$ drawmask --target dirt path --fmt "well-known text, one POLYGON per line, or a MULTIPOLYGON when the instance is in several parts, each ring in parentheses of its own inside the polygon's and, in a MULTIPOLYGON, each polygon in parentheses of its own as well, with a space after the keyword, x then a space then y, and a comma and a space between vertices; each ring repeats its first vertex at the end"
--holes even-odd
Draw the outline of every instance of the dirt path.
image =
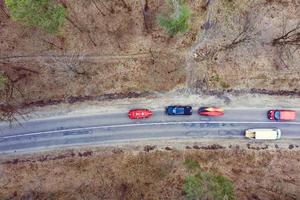
POLYGON ((110 60, 119 59, 124 59, 141 58, 151 56, 151 53, 149 52, 140 52, 142 53, 138 53, 119 55, 105 55, 85 54, 70 54, 60 55, 56 54, 42 55, 20 55, 12 56, 0 57, 0 60, 5 61, 20 61, 20 60, 24 61, 36 59, 42 59, 61 58, 68 58, 76 56, 86 57, 85 58, 93 60, 100 59, 106 59, 110 60))
POLYGON ((206 4, 207 6, 207 17, 206 21, 203 25, 203 30, 198 37, 198 39, 194 45, 192 46, 187 55, 187 68, 186 66, 187 74, 187 86, 189 90, 191 90, 194 82, 196 81, 194 75, 194 68, 193 66, 195 65, 194 60, 194 56, 197 50, 205 45, 207 41, 208 32, 212 26, 212 22, 211 18, 212 12, 212 5, 214 2, 214 0, 207 0, 206 4))
POLYGON ((146 58, 159 59, 160 56, 164 55, 172 57, 179 56, 185 56, 185 52, 170 51, 166 52, 162 52, 150 50, 150 51, 134 53, 124 54, 104 54, 102 55, 90 53, 91 54, 84 54, 76 52, 72 52, 64 54, 50 54, 28 55, 22 55, 4 56, 0 57, 0 64, 8 62, 25 61, 39 60, 39 61, 43 60, 60 59, 75 59, 77 58, 81 60, 97 61, 101 60, 102 61, 123 60, 132 59, 146 58))

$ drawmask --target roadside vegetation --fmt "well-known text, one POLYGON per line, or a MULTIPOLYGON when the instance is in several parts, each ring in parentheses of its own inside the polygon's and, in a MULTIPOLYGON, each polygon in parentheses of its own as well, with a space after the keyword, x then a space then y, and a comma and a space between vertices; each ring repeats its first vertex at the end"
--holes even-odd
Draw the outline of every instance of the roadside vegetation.
POLYGON ((40 28, 50 33, 57 33, 63 25, 65 20, 65 15, 66 15, 64 7, 60 4, 53 0, 4 0, 7 6, 13 19, 22 23, 26 25, 40 28))
POLYGON ((4 100, 0 101, 0 121, 5 121, 10 123, 14 121, 16 121, 16 115, 21 115, 21 112, 20 112, 18 107, 12 104, 11 105, 12 94, 14 90, 18 90, 18 88, 15 88, 14 83, 12 80, 11 81, 4 72, 0 71, 0 97, 1 97, 3 98, 0 98, 4 100))
POLYGON ((202 171, 198 160, 187 158, 184 162, 185 168, 192 174, 185 177, 183 189, 187 200, 204 200, 208 199, 219 200, 235 200, 235 195, 233 183, 226 177, 214 174, 214 172, 208 172, 202 171))
POLYGON ((211 174, 213 173, 205 172, 200 172, 196 174, 185 178, 184 189, 186 196, 188 200, 202 200, 206 199, 221 200, 227 199, 228 200, 233 200, 235 199, 233 183, 228 179, 222 176, 211 174))
POLYGON ((162 27, 164 27, 170 36, 173 36, 180 32, 183 33, 189 30, 189 19, 191 15, 191 11, 189 7, 185 4, 184 0, 170 0, 169 3, 171 7, 171 8, 168 14, 165 14, 158 17, 159 23, 162 27))
POLYGON ((0 72, 0 92, 4 90, 5 86, 6 85, 8 80, 7 79, 6 75, 1 71, 0 72))
POLYGON ((112 148, 66 150, 50 152, 4 159, 0 157, 0 199, 8 199, 12 200, 23 199, 55 199, 59 200, 78 199, 92 199, 111 200, 117 199, 130 200, 150 199, 183 200, 231 200, 236 199, 240 200, 255 199, 284 199, 289 200, 296 199, 299 195, 300 174, 299 161, 300 152, 299 148, 281 147, 272 147, 264 144, 258 145, 232 146, 221 149, 214 149, 214 145, 208 146, 200 146, 196 145, 189 150, 165 150, 159 150, 154 147, 150 150, 144 147, 128 149, 112 148), (198 149, 202 147, 206 149, 198 149))
POLYGON ((190 171, 198 170, 200 167, 199 163, 198 162, 198 161, 191 159, 187 159, 184 161, 184 165, 186 168, 187 169, 190 171))

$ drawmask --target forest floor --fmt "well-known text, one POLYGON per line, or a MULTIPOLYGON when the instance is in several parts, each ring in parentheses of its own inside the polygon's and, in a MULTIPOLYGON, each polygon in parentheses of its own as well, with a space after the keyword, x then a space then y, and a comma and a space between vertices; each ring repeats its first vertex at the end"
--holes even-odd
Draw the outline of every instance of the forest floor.
POLYGON ((6 89, 1 90, 0 101, 11 105, 21 107, 29 105, 44 105, 56 103, 88 100, 100 97, 109 98, 145 96, 150 93, 164 93, 170 91, 187 91, 194 94, 221 92, 226 91, 234 93, 240 92, 273 94, 300 95, 300 69, 298 65, 300 57, 300 49, 296 42, 292 44, 286 40, 294 39, 300 31, 300 5, 298 1, 292 0, 279 1, 251 0, 234 1, 224 0, 217 1, 193 0, 186 1, 193 13, 190 22, 190 28, 188 32, 171 37, 160 26, 157 19, 161 14, 167 12, 169 8, 167 1, 161 0, 148 0, 147 11, 143 13, 140 1, 132 0, 121 1, 117 0, 105 1, 79 1, 61 0, 67 10, 68 16, 62 31, 57 35, 48 34, 36 28, 25 26, 12 20, 6 7, 2 4, 0 15, 0 71, 5 73, 9 80, 6 89), (287 34, 287 38, 277 39, 287 34))

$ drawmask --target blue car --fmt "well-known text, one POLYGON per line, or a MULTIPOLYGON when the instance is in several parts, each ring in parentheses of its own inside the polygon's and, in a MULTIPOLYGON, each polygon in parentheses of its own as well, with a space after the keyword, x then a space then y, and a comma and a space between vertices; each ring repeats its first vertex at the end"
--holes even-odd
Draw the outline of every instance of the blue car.
POLYGON ((192 107, 190 106, 168 106, 166 109, 166 114, 169 115, 192 115, 192 107))

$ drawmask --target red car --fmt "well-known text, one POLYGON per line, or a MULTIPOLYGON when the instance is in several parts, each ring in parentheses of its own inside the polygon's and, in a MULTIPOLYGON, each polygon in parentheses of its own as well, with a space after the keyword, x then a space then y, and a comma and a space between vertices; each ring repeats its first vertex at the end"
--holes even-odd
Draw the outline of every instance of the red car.
POLYGON ((282 120, 283 121, 291 121, 296 119, 296 112, 293 110, 269 110, 267 115, 270 120, 274 120, 278 121, 282 120))
POLYGON ((148 118, 152 116, 152 111, 151 111, 147 109, 132 109, 134 110, 130 110, 128 113, 128 117, 131 119, 141 119, 148 118))
POLYGON ((199 115, 208 116, 220 116, 224 115, 224 109, 216 107, 200 107, 198 111, 199 115))

